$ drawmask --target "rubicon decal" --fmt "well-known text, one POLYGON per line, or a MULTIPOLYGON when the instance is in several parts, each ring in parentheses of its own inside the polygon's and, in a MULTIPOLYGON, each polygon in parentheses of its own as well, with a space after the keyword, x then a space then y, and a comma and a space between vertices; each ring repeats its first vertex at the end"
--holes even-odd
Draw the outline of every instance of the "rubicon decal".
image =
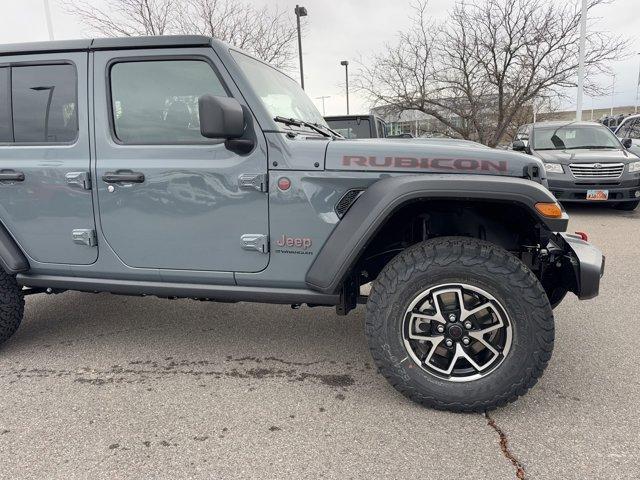
POLYGON ((453 158, 433 158, 401 157, 388 156, 384 157, 344 155, 342 162, 344 166, 355 167, 383 168, 439 170, 470 171, 507 172, 507 161, 499 161, 453 158))

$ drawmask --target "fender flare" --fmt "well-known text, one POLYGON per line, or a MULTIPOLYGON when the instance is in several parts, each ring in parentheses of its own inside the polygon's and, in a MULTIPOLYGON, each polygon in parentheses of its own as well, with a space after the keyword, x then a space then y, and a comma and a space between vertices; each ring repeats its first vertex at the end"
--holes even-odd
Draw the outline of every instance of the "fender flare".
POLYGON ((27 271, 30 267, 27 259, 13 238, 2 224, 0 224, 0 265, 5 272, 11 275, 27 271))
POLYGON ((306 275, 306 284, 310 289, 324 293, 336 293, 348 273, 362 252, 385 222, 397 209, 410 202, 423 199, 482 200, 516 203, 523 206, 551 232, 562 232, 566 230, 569 216, 563 211, 562 218, 550 218, 541 216, 535 209, 535 204, 541 202, 557 202, 550 191, 540 184, 521 178, 484 175, 450 174, 429 174, 427 175, 409 175, 386 177, 373 184, 358 198, 335 228, 319 252, 306 275))

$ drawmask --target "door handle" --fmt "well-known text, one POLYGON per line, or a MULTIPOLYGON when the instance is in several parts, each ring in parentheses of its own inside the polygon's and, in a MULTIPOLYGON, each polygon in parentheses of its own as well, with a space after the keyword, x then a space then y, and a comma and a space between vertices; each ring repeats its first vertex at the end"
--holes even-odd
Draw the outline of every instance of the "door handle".
POLYGON ((12 181, 21 182, 25 180, 25 176, 23 172, 20 172, 12 170, 4 170, 0 171, 0 181, 12 181))
POLYGON ((143 173, 138 172, 124 171, 118 171, 116 172, 107 172, 102 176, 102 180, 106 183, 142 183, 145 181, 145 177, 143 173))

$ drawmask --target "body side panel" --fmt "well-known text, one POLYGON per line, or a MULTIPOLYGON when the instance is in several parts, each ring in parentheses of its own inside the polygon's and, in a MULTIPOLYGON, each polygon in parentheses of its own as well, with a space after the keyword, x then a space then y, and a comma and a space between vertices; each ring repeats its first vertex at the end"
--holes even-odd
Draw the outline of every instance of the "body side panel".
POLYGON ((334 209, 341 197, 349 190, 355 188, 365 189, 378 180, 381 173, 339 172, 271 171, 269 199, 270 205, 270 241, 271 259, 268 267, 260 273, 236 273, 236 281, 238 285, 253 286, 266 286, 290 288, 306 288, 305 277, 308 270, 339 221, 338 217, 334 209), (286 192, 279 189, 278 180, 285 177, 291 182, 291 186, 286 192))

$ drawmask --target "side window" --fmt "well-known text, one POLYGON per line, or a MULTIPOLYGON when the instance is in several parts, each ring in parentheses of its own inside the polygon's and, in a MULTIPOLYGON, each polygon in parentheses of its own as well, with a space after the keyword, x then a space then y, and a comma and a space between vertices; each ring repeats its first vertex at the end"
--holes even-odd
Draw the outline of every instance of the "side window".
POLYGON ((633 120, 630 120, 623 123, 616 133, 616 135, 620 138, 626 138, 633 123, 633 120))
POLYGON ((77 109, 77 74, 74 66, 67 64, 54 65, 18 66, 12 68, 12 83, 11 94, 12 98, 14 142, 70 142, 76 139, 78 130, 77 109))
POLYGON ((223 84, 207 62, 198 60, 154 60, 150 61, 122 62, 114 64, 110 69, 112 110, 115 137, 124 144, 159 144, 198 143, 211 140, 201 137, 198 110, 198 98, 206 93, 216 96, 228 96, 223 84))
POLYGON ((10 67, 4 67, 0 69, 0 142, 13 142, 13 136, 11 116, 10 67))
POLYGON ((518 130, 514 140, 521 140, 525 142, 526 143, 529 139, 529 131, 527 126, 523 126, 518 130))
POLYGON ((625 137, 628 138, 636 139, 640 139, 640 120, 636 119, 629 122, 629 127, 625 133, 625 137))

